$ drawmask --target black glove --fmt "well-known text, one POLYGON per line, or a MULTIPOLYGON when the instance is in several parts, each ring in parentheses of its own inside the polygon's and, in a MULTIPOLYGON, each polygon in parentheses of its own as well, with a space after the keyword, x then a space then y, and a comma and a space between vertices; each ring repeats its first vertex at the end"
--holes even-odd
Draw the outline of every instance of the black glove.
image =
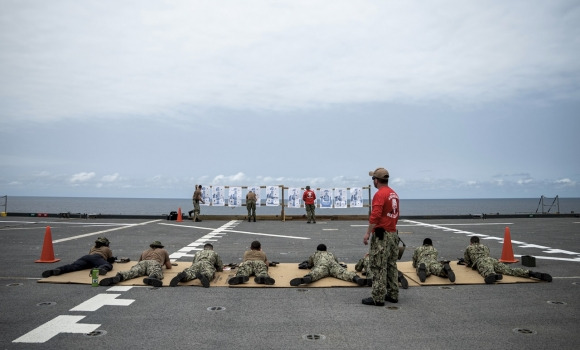
POLYGON ((130 262, 130 258, 124 257, 118 258, 118 260, 115 256, 115 262, 118 263, 126 263, 130 262))
POLYGON ((308 261, 304 261, 302 262, 298 265, 299 270, 300 269, 309 269, 309 266, 308 261))
POLYGON ((118 257, 111 257, 107 259, 108 264, 109 263, 113 263, 116 262, 117 258, 118 257))
POLYGON ((460 265, 466 265, 464 258, 459 258, 457 264, 460 265))
POLYGON ((273 262, 275 261, 271 262, 270 261, 269 266, 274 267, 276 267, 279 262, 273 262))
POLYGON ((347 264, 343 263, 339 263, 340 266, 344 268, 347 268, 347 264))

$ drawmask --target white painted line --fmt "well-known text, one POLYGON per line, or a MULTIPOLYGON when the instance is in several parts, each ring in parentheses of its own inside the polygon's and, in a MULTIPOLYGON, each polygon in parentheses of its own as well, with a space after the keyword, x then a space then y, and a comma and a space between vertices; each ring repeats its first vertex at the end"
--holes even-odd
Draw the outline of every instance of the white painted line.
MULTIPOLYGON (((242 221, 233 220, 229 222, 216 229, 210 229, 213 231, 208 233, 202 237, 173 253, 169 256, 171 261, 174 262, 179 259, 184 257, 191 258, 195 255, 189 254, 192 251, 199 251, 204 248, 197 248, 204 245, 208 242, 217 242, 217 238, 221 238, 220 234, 221 235, 227 234, 223 231, 225 227, 234 227, 242 221)), ((159 224, 163 225, 184 227, 189 228, 202 228, 198 227, 181 225, 172 224, 160 223, 159 224)), ((202 229, 208 229, 207 227, 202 229)))
POLYGON ((86 334, 95 330, 101 326, 100 324, 79 324, 78 322, 87 316, 79 316, 61 315, 42 325, 22 336, 12 341, 15 343, 44 343, 60 333, 79 333, 86 334))
POLYGON ((114 286, 107 289, 107 292, 123 292, 128 291, 134 287, 132 286, 114 286))
POLYGON ((157 224, 161 225, 172 226, 184 228, 192 228, 204 230, 215 230, 214 228, 208 227, 195 226, 185 225, 174 224, 166 223, 161 223, 163 222, 157 224))
POLYGON ((57 240, 54 240, 53 243, 58 243, 71 240, 87 237, 97 235, 104 233, 120 230, 132 227, 145 225, 151 223, 156 222, 161 220, 154 220, 152 221, 145 222, 143 223, 127 225, 106 230, 99 231, 91 233, 75 236, 61 239, 57 240))
POLYGON ((72 311, 96 311, 101 307, 106 305, 121 306, 128 306, 136 300, 130 299, 115 299, 122 294, 99 294, 94 297, 69 310, 72 311))
POLYGON ((177 251, 182 252, 200 251, 204 249, 203 248, 191 247, 187 246, 187 247, 182 248, 177 251))
POLYGON ((299 237, 295 236, 279 235, 273 234, 259 233, 243 231, 229 230, 225 230, 228 232, 236 233, 240 233, 252 235, 265 236, 277 237, 284 238, 300 239, 307 240, 311 238, 307 237, 299 237))
MULTIPOLYGON (((525 242, 512 240, 512 244, 517 246, 520 248, 528 248, 547 249, 542 252, 544 253, 553 254, 558 254, 575 255, 575 258, 542 257, 537 257, 541 259, 563 261, 580 262, 580 253, 564 250, 531 244, 525 242)), ((495 237, 468 231, 454 229, 442 226, 441 224, 429 224, 421 222, 409 220, 401 220, 408 223, 416 224, 414 225, 418 226, 429 227, 435 229, 440 229, 449 232, 464 234, 468 236, 477 236, 482 238, 482 240, 494 240, 499 242, 503 244, 504 238, 502 237, 495 237)), ((507 223, 502 223, 503 226, 507 223)))

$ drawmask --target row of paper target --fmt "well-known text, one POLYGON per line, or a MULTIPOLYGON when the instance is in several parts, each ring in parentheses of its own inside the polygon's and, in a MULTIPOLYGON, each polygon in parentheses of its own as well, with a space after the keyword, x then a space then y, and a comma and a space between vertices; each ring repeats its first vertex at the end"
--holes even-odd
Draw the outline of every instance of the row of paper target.
MULTIPOLYGON (((304 189, 300 188, 284 188, 284 197, 282 202, 281 197, 281 186, 249 186, 245 187, 225 186, 202 186, 202 195, 203 201, 199 205, 212 206, 228 206, 233 207, 245 205, 246 194, 251 191, 255 193, 257 198, 256 205, 275 206, 279 206, 283 204, 290 208, 299 208, 304 206, 303 197, 304 189), (265 193, 265 201, 263 201, 264 195, 265 193)), ((316 205, 321 208, 334 208, 363 207, 363 187, 354 187, 352 188, 326 188, 312 189, 316 194, 316 205)))

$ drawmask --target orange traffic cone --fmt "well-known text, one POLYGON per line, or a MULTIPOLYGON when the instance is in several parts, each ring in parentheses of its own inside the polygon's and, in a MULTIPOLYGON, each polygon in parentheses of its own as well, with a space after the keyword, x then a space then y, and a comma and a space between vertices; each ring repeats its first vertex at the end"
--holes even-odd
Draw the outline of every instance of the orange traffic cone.
POLYGON ((504 242, 502 251, 502 255, 499 261, 505 263, 515 263, 519 261, 520 260, 515 259, 514 256, 511 239, 511 236, 509 227, 505 228, 504 238, 504 242))
POLYGON ((178 208, 178 213, 177 220, 175 221, 180 222, 184 221, 182 219, 182 215, 181 208, 178 208))
POLYGON ((44 240, 43 248, 40 259, 35 261, 37 263, 52 263, 60 261, 60 259, 55 259, 54 254, 52 240, 51 230, 50 226, 47 226, 46 228, 44 240))

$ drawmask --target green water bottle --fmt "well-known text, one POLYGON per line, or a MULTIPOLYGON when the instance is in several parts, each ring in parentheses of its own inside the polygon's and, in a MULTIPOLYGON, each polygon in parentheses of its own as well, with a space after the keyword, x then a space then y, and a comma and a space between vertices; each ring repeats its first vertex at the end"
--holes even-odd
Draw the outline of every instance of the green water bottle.
POLYGON ((99 286, 98 281, 99 269, 97 268, 93 268, 91 271, 92 282, 92 286, 95 287, 99 286))

